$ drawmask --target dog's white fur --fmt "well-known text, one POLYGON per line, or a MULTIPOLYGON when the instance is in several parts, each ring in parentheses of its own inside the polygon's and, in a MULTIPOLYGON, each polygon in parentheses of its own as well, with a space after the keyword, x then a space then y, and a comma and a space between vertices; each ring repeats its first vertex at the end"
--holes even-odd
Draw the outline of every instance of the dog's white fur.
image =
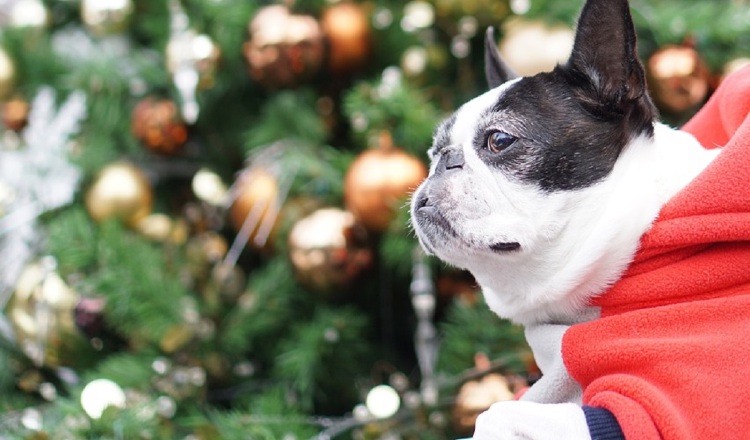
MULTIPOLYGON (((481 114, 498 101, 499 97, 515 81, 511 81, 468 102, 459 109, 451 134, 451 148, 461 148, 465 159, 463 170, 446 180, 435 203, 459 236, 432 243, 415 222, 416 233, 443 260, 456 266, 470 270, 482 287, 487 304, 497 314, 520 324, 529 325, 545 322, 574 322, 591 297, 602 292, 619 278, 635 254, 641 237, 648 229, 663 205, 698 174, 718 154, 718 150, 706 150, 690 135, 657 122, 653 139, 638 137, 627 145, 609 176, 600 182, 581 190, 544 193, 533 186, 512 181, 480 160, 473 144, 474 129, 481 114), (488 246, 498 242, 519 242, 521 250, 505 253, 492 252, 488 246)), ((435 172, 438 158, 434 158, 430 174, 435 172)))
MULTIPOLYGON (((528 340, 545 376, 524 395, 524 401, 497 402, 477 420, 474 440, 534 439, 538 440, 591 439, 580 403, 580 386, 567 375, 560 353, 561 338, 568 325, 598 317, 587 304, 592 297, 601 293, 619 279, 637 250, 641 236, 648 230, 664 204, 699 174, 718 154, 719 150, 706 150, 689 134, 656 122, 653 138, 635 136, 624 149, 612 171, 605 179, 585 189, 544 193, 531 185, 512 180, 483 162, 473 146, 475 127, 481 117, 514 82, 510 81, 468 102, 459 109, 450 136, 450 145, 444 150, 461 149, 465 161, 460 171, 454 172, 437 187, 430 188, 430 200, 452 226, 455 236, 437 231, 423 232, 417 222, 413 222, 416 233, 425 246, 446 262, 470 270, 481 286, 487 303, 494 313, 526 326, 528 340), (504 253, 492 251, 490 245, 498 243, 518 242, 521 249, 504 253), (534 333, 543 335, 535 340, 534 333)), ((435 174, 440 152, 433 152, 430 176, 435 174)), ((415 200, 426 187, 423 183, 414 195, 415 200)), ((546 121, 523 121, 530 124, 546 121)))

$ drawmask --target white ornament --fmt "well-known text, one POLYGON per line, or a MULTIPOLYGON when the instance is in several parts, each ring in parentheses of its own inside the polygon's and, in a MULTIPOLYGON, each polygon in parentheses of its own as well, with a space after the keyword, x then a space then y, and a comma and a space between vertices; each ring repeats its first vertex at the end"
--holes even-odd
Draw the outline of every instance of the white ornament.
POLYGON ((105 409, 111 406, 119 408, 124 408, 126 401, 126 397, 124 392, 120 386, 111 380, 105 379, 96 379, 86 385, 83 390, 80 398, 81 404, 85 412, 93 419, 99 419, 105 409))
POLYGON ((369 391, 367 395, 365 404, 371 415, 381 419, 388 418, 397 413, 400 407, 400 397, 395 389, 387 385, 378 385, 369 391))

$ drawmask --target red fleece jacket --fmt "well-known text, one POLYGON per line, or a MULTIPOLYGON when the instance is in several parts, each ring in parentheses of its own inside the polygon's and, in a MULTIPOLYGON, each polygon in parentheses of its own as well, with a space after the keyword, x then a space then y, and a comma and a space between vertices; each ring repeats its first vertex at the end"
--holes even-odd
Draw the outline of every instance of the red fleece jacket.
POLYGON ((584 388, 584 404, 608 409, 615 415, 627 439, 645 440, 656 439, 750 439, 750 115, 750 66, 726 78, 707 104, 683 129, 695 135, 705 148, 724 146, 723 151, 705 171, 665 205, 653 226, 641 241, 641 246, 624 277, 594 302, 602 311, 601 319, 571 327, 563 338, 563 359, 570 373, 584 388))

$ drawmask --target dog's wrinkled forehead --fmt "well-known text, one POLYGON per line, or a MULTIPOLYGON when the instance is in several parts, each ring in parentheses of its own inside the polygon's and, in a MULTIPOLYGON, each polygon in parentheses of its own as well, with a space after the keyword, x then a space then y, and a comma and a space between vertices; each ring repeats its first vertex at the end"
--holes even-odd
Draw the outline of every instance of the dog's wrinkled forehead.
POLYGON ((466 103, 450 116, 437 126, 433 139, 433 145, 429 152, 431 158, 445 148, 454 144, 460 143, 465 139, 473 137, 479 125, 480 120, 488 114, 491 113, 506 92, 516 83, 522 79, 520 77, 487 92, 473 99, 466 103))
POLYGON ((466 103, 437 128, 429 154, 434 161, 446 148, 463 149, 466 154, 470 148, 484 164, 517 181, 533 185, 546 192, 580 189, 600 181, 608 175, 622 150, 634 133, 616 116, 595 113, 585 108, 580 98, 580 89, 560 67, 553 71, 512 80, 466 103), (505 132, 518 140, 501 153, 490 154, 485 147, 488 134, 497 131, 505 132))

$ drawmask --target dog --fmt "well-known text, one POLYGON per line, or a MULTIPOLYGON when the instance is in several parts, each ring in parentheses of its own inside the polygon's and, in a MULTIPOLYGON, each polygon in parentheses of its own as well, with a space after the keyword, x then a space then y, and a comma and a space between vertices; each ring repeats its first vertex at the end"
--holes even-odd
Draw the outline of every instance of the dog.
POLYGON ((550 71, 527 77, 517 77, 497 52, 492 28, 488 29, 485 50, 486 77, 491 90, 467 102, 437 127, 428 155, 431 162, 429 175, 412 194, 410 212, 413 229, 425 251, 454 266, 471 271, 481 288, 488 307, 496 314, 524 326, 527 340, 544 375, 519 401, 498 402, 477 419, 474 440, 527 439, 569 439, 624 438, 624 419, 605 407, 582 403, 582 385, 571 377, 561 355, 563 340, 571 328, 600 319, 601 308, 591 303, 620 280, 639 249, 640 242, 665 205, 718 157, 722 149, 705 149, 694 136, 661 123, 648 92, 645 71, 638 58, 635 29, 627 0, 586 0, 577 23, 574 45, 569 60, 550 71))

